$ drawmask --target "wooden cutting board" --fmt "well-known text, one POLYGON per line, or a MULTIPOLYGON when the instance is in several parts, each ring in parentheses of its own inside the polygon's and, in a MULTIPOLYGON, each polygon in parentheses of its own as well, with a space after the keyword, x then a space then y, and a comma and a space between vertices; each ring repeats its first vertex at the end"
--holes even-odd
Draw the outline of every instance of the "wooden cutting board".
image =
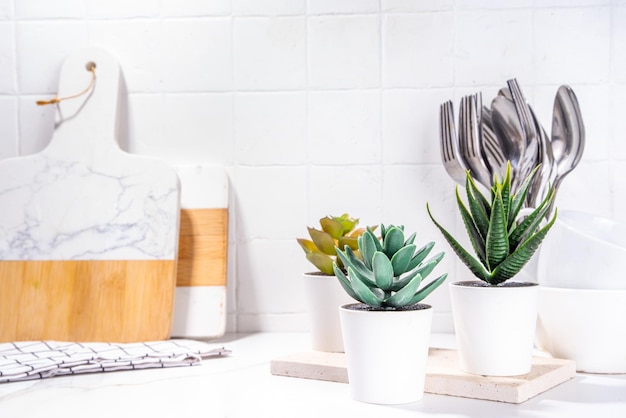
POLYGON ((210 164, 187 164, 174 166, 181 181, 181 218, 177 281, 172 336, 187 338, 216 338, 224 335, 226 327, 226 300, 228 233, 228 200, 229 182, 227 173, 224 167, 210 164))
POLYGON ((118 146, 117 130, 122 116, 119 105, 125 101, 124 81, 118 62, 104 50, 89 49, 74 53, 65 60, 61 72, 58 97, 69 96, 86 89, 92 77, 86 67, 95 62, 95 83, 87 94, 57 104, 58 121, 49 146, 37 154, 0 161, 0 318, 0 341, 47 339, 78 341, 109 341, 126 342, 167 339, 171 332, 180 212, 178 178, 174 169, 163 162, 125 153, 118 146))

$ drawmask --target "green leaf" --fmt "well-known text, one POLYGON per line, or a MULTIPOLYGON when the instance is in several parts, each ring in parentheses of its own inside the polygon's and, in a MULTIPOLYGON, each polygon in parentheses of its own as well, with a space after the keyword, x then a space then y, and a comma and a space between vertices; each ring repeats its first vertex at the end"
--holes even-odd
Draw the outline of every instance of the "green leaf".
POLYGON ((395 307, 400 307, 408 305, 414 296, 418 289, 422 281, 422 277, 418 274, 405 286, 386 300, 384 304, 395 307))
POLYGON ((366 304, 373 307, 380 307, 382 304, 382 300, 365 284, 360 280, 359 275, 355 274, 354 270, 350 267, 348 267, 348 278, 349 278, 354 292, 358 297, 357 299, 366 304))
POLYGON ((417 274, 421 275, 425 279, 432 271, 445 255, 443 252, 441 252, 413 270, 395 282, 391 290, 398 291, 403 287, 417 274))
POLYGON ((466 265, 475 276, 481 280, 486 281, 490 278, 490 275, 483 265, 461 246, 448 231, 443 228, 434 218, 431 213, 427 203, 427 210, 430 217, 433 222, 443 235, 446 240, 462 262, 466 265))
POLYGON ((492 270, 500 264, 509 254, 509 244, 505 210, 500 192, 497 189, 495 198, 493 203, 489 225, 489 229, 485 245, 487 264, 488 269, 492 270))
POLYGON ((533 179, 538 171, 539 167, 540 166, 536 166, 531 172, 524 180, 520 186, 512 199, 512 201, 508 221, 508 226, 509 230, 510 230, 525 202, 528 191, 533 179))
POLYGON ((462 201, 457 186, 456 192, 457 204, 469 238, 473 249, 482 264, 486 265, 485 244, 485 240, 478 230, 470 214, 462 201))
POLYGON ((399 276, 408 271, 408 267, 411 260, 416 250, 416 244, 411 244, 402 248, 395 253, 391 259, 391 264, 393 268, 393 276, 399 276))
MULTIPOLYGON (((468 176, 466 180, 466 193, 468 201, 469 211, 471 214, 472 222, 483 240, 484 240, 487 235, 489 220, 488 214, 489 208, 489 204, 476 197, 482 195, 474 183, 472 178, 468 176)), ((458 187, 457 190, 457 199, 461 199, 458 195, 458 187)))
POLYGON ((360 299, 353 289, 350 281, 339 267, 335 263, 334 268, 334 272, 344 290, 348 293, 349 296, 358 301, 362 303, 366 303, 360 299))
POLYGON ((403 247, 404 243, 404 233, 399 227, 392 227, 387 230, 385 236, 383 240, 383 252, 390 258, 399 250, 403 247))
POLYGON ((371 269, 371 261, 373 256, 376 251, 382 251, 382 247, 380 243, 372 231, 368 229, 359 239, 359 246, 363 260, 367 268, 371 269))
POLYGON ((466 181, 466 189, 468 185, 475 200, 482 208, 485 213, 487 218, 490 218, 490 213, 491 207, 490 203, 482 193, 471 176, 468 170, 466 181))
POLYGON ((428 243, 418 250, 415 253, 407 267, 407 271, 413 270, 416 267, 426 258, 436 243, 433 241, 428 243))
POLYGON ((417 292, 412 299, 407 305, 412 305, 418 303, 422 301, 444 282, 448 275, 448 273, 445 273, 439 277, 426 285, 417 292))
POLYGON ((315 252, 319 252, 314 242, 310 240, 298 238, 297 241, 305 253, 315 252))
POLYGON ((360 260, 350 247, 343 247, 346 249, 343 251, 337 248, 337 255, 340 260, 344 265, 346 269, 350 267, 358 274, 361 276, 363 282, 372 287, 376 285, 373 271, 367 268, 361 259, 360 260))
POLYGON ((539 247, 541 243, 556 220, 556 209, 555 214, 550 222, 530 237, 510 255, 493 271, 492 276, 489 281, 492 284, 496 284, 501 283, 515 276, 525 265, 532 257, 535 252, 539 247))
POLYGON ((407 239, 406 240, 404 244, 406 246, 413 244, 416 238, 416 233, 414 233, 407 239))
POLYGON ((376 252, 372 260, 372 263, 376 286, 384 291, 390 290, 393 282, 394 273, 392 264, 388 257, 382 252, 376 252))
POLYGON ((308 231, 311 238, 319 250, 324 253, 330 255, 335 255, 335 242, 331 235, 323 231, 308 227, 308 231))
POLYGON ((337 239, 343 235, 344 229, 342 223, 336 220, 329 217, 326 217, 319 220, 321 226, 323 231, 330 235, 332 238, 337 239))
POLYGON ((306 259, 310 262, 321 272, 328 275, 333 275, 333 259, 329 256, 325 254, 318 252, 311 252, 306 254, 306 259))
POLYGON ((353 230, 359 222, 359 219, 355 219, 350 217, 347 213, 346 213, 338 217, 334 217, 333 220, 340 223, 342 227, 343 232, 342 233, 343 235, 347 234, 353 230))
POLYGON ((347 244, 351 249, 355 250, 358 250, 358 241, 357 237, 347 236, 343 236, 338 239, 338 244, 336 245, 340 248, 344 248, 347 244))
POLYGON ((510 231, 509 236, 509 240, 512 252, 518 247, 521 242, 536 231, 550 209, 551 203, 554 198, 555 192, 553 189, 544 199, 537 208, 533 211, 510 231))
POLYGON ((500 193, 503 206, 504 220, 507 232, 508 230, 508 223, 509 215, 511 204, 511 175, 510 162, 507 162, 507 169, 505 174, 505 178, 500 189, 502 193, 500 193))

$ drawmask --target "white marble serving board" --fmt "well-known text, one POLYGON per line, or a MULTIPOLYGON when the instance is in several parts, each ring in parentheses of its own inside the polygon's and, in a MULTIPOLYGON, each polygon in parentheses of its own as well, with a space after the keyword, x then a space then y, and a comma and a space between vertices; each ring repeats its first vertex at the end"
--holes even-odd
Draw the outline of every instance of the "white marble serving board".
POLYGON ((179 215, 179 182, 175 170, 164 162, 126 153, 119 148, 117 141, 120 114, 118 104, 125 99, 123 78, 118 62, 104 50, 88 49, 71 54, 64 63, 61 73, 58 96, 61 97, 79 92, 89 85, 91 74, 85 67, 88 62, 96 62, 96 80, 93 90, 89 94, 57 104, 59 118, 50 144, 38 154, 8 159, 0 162, 0 260, 143 260, 176 258, 179 215))

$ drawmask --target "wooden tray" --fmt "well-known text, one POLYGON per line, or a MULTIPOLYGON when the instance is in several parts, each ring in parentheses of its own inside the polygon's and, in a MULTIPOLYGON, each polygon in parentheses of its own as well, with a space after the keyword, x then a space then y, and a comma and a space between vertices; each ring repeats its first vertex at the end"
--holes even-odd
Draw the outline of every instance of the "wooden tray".
MULTIPOLYGON (((519 404, 574 377, 576 372, 574 361, 540 357, 534 357, 531 372, 525 375, 510 377, 493 377, 468 374, 459 370, 456 350, 436 348, 430 348, 426 374, 425 392, 429 393, 519 404)), ((271 361, 270 366, 271 373, 275 375, 347 383, 348 379, 345 357, 344 353, 332 353, 309 351, 278 358, 271 361)))

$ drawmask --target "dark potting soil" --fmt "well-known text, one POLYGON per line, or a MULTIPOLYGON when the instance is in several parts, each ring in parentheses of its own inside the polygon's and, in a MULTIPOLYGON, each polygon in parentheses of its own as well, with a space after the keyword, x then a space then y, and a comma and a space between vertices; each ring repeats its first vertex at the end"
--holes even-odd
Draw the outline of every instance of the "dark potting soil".
POLYGON ((410 306, 405 306, 401 308, 397 308, 387 307, 388 308, 381 307, 375 308, 363 303, 356 303, 343 306, 347 309, 358 311, 377 311, 375 312, 382 311, 411 311, 427 309, 431 308, 430 305, 418 303, 410 306))
POLYGON ((461 282, 454 283, 461 286, 470 287, 474 287, 497 288, 503 288, 528 287, 537 286, 537 283, 525 282, 516 282, 512 281, 510 282, 506 282, 496 285, 491 285, 485 282, 481 281, 465 281, 461 282))

